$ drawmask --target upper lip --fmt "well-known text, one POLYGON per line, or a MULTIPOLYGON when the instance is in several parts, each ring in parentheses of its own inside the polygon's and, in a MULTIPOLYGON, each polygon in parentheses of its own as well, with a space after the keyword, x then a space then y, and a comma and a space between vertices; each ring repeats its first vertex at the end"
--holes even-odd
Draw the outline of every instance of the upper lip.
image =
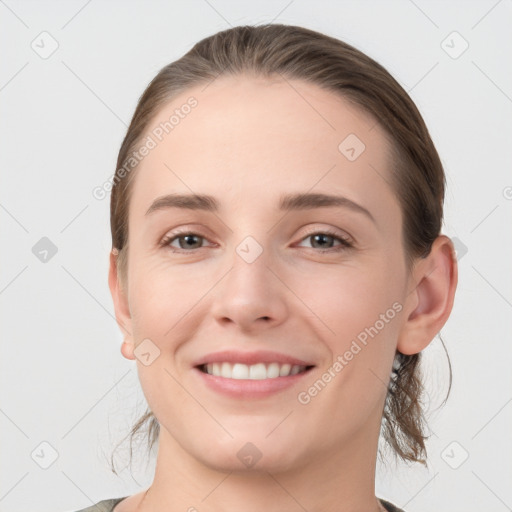
POLYGON ((239 363, 249 365, 260 363, 276 363, 306 366, 314 366, 312 363, 295 357, 280 353, 271 351, 262 351, 244 352, 232 350, 224 350, 208 354, 195 361, 194 366, 201 366, 206 364, 219 362, 239 363))

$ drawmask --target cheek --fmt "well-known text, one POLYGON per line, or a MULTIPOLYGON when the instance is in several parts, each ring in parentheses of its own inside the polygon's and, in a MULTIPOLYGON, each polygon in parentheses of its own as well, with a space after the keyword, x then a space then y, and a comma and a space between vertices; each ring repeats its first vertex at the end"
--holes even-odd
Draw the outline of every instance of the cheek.
MULTIPOLYGON (((399 299, 402 284, 396 266, 382 256, 374 261, 367 261, 363 264, 322 264, 318 262, 308 262, 296 267, 281 268, 278 272, 291 288, 275 289, 274 293, 281 293, 281 300, 289 304, 288 313, 292 316, 298 316, 314 326, 320 340, 325 340, 332 352, 344 352, 349 341, 360 335, 364 338, 365 329, 371 328, 399 299)), ((171 341, 188 323, 187 318, 198 317, 200 309, 205 314, 209 304, 208 293, 224 274, 214 263, 201 262, 171 266, 161 259, 152 260, 147 258, 132 268, 130 278, 130 303, 135 339, 153 337, 163 343, 163 339, 171 341)), ((391 333, 391 323, 386 323, 386 332, 391 333)))
POLYGON ((397 338, 401 323, 402 308, 399 283, 391 284, 386 276, 385 269, 381 267, 378 271, 355 269, 331 272, 326 280, 316 279, 317 286, 303 287, 304 300, 319 318, 314 320, 319 327, 318 338, 325 346, 330 358, 324 362, 318 373, 307 383, 299 400, 301 404, 311 403, 312 410, 325 410, 335 431, 345 419, 346 411, 352 411, 354 424, 365 421, 365 417, 379 407, 387 392, 391 365, 395 354, 397 338))
POLYGON ((191 266, 171 267, 167 265, 160 259, 153 261, 149 258, 140 259, 132 270, 130 277, 130 308, 134 331, 140 335, 145 336, 152 335, 159 339, 169 336, 170 332, 187 314, 205 293, 204 289, 207 278, 207 273, 197 267, 191 266))
MULTIPOLYGON (((325 279, 318 275, 309 282, 304 282, 300 292, 304 301, 311 309, 315 315, 315 322, 318 326, 318 338, 325 346, 330 357, 321 369, 329 391, 320 393, 322 398, 314 399, 317 404, 323 403, 332 408, 333 414, 337 417, 338 404, 352 404, 349 409, 363 411, 372 410, 387 393, 387 385, 401 323, 402 299, 400 278, 390 281, 391 264, 369 265, 364 271, 360 268, 345 268, 335 271, 331 269, 325 279)), ((315 389, 310 389, 313 397, 318 389, 323 389, 323 383, 317 383, 315 389)), ((314 386, 316 382, 310 381, 307 386, 314 386)), ((303 390, 309 395, 308 389, 303 390)))
MULTIPOLYGON (((376 323, 381 328, 381 315, 385 315, 385 320, 395 320, 398 307, 393 305, 401 300, 400 292, 402 284, 398 278, 391 280, 389 277, 392 271, 389 264, 377 263, 363 267, 357 266, 332 266, 321 271, 312 272, 298 280, 294 286, 294 291, 297 295, 310 310, 308 316, 315 315, 321 330, 326 333, 325 339, 333 351, 346 350, 346 342, 355 338, 376 323)), ((398 322, 386 321, 384 331, 396 333, 398 322), (391 330, 391 324, 395 324, 391 330)))
POLYGON ((174 361, 181 342, 193 336, 195 326, 194 317, 197 313, 194 307, 204 293, 200 289, 200 282, 189 271, 164 269, 148 260, 132 269, 130 293, 130 308, 132 320, 132 332, 136 346, 149 339, 153 345, 149 345, 158 355, 148 366, 137 360, 138 374, 142 389, 148 404, 158 419, 165 418, 165 427, 174 432, 181 428, 183 420, 178 412, 190 406, 190 398, 180 385, 182 378, 178 366, 179 361, 174 361))

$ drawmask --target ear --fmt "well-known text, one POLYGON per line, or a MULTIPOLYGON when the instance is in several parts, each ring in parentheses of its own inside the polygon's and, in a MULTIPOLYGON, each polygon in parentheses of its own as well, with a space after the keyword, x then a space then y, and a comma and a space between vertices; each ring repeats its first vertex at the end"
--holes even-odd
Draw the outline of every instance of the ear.
POLYGON ((110 253, 110 258, 108 282, 114 305, 116 321, 123 332, 125 339, 121 347, 121 353, 125 358, 133 360, 135 357, 133 353, 134 349, 134 343, 132 335, 132 326, 130 310, 126 291, 127 287, 127 283, 123 283, 118 272, 118 260, 119 254, 117 249, 113 249, 110 253))
POLYGON ((429 255, 417 263, 412 272, 413 289, 408 295, 405 302, 405 322, 398 338, 397 351, 407 355, 416 354, 429 345, 447 321, 452 309, 458 278, 458 270, 455 250, 451 239, 444 235, 439 235, 433 244, 429 255))

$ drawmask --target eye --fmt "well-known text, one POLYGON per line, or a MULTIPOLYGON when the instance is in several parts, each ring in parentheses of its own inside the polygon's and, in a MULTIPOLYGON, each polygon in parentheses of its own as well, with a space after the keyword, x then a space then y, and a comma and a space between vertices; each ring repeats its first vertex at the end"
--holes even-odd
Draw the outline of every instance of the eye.
MULTIPOLYGON (((344 250, 354 247, 350 239, 336 232, 326 229, 326 230, 310 232, 302 241, 309 239, 312 240, 313 249, 318 248, 320 253, 327 252, 335 252, 344 250), (332 247, 335 241, 339 241, 339 245, 332 247)), ((208 240, 199 234, 189 231, 184 231, 169 235, 164 237, 160 243, 161 246, 169 248, 173 252, 193 252, 203 247, 202 241, 208 240), (178 247, 172 244, 178 242, 178 247)))
POLYGON ((350 239, 333 231, 326 229, 327 230, 317 231, 308 234, 303 240, 311 239, 312 241, 313 248, 320 248, 321 252, 329 252, 345 250, 353 247, 353 244, 350 239), (341 243, 336 247, 333 247, 332 244, 335 240, 341 243), (317 247, 314 247, 316 243, 317 247))
POLYGON ((161 246, 168 247, 174 252, 192 252, 202 247, 202 241, 206 240, 206 238, 196 233, 188 231, 185 231, 180 233, 175 233, 171 235, 164 237, 160 243, 161 246), (176 240, 179 247, 172 245, 176 240))

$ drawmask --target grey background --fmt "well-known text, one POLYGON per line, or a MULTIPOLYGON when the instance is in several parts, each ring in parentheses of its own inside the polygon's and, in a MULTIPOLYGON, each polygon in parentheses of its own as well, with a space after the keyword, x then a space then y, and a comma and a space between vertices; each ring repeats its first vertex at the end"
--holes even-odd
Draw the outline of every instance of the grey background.
POLYGON ((512 143, 511 1, 292 1, 239 2, 219 0, 181 2, 85 1, 24 1, 0 0, 2 59, 0 65, 0 132, 2 185, 0 189, 1 253, 0 301, 2 334, 0 427, 2 444, 0 510, 49 512, 80 509, 100 500, 135 493, 152 483, 154 463, 140 454, 130 471, 126 457, 129 447, 125 442, 119 451, 120 478, 109 472, 108 456, 146 407, 133 361, 124 360, 119 351, 122 338, 115 321, 107 283, 109 236, 108 199, 96 200, 91 191, 112 176, 120 144, 140 93, 161 67, 184 54, 197 40, 230 26, 274 21, 301 25, 338 37, 358 47, 384 65, 410 93, 424 116, 443 161, 448 179, 444 233, 457 239, 459 259, 459 283, 453 314, 442 331, 453 365, 454 383, 447 405, 437 409, 447 390, 447 362, 438 338, 425 351, 425 374, 432 404, 429 416, 432 435, 427 444, 431 468, 378 463, 376 493, 411 512, 504 511, 512 508, 512 454, 511 289, 512 143), (52 45, 59 47, 48 57, 52 45))

